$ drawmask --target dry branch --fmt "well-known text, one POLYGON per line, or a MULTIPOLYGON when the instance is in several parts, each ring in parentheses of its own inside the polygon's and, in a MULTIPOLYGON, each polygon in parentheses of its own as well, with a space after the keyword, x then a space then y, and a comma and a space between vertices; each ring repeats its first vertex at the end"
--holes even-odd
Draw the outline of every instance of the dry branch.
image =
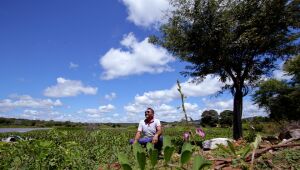
MULTIPOLYGON (((300 143, 294 143, 292 144, 283 144, 275 145, 265 148, 261 149, 257 149, 255 152, 255 153, 254 157, 256 158, 260 156, 264 153, 268 152, 268 151, 273 149, 285 147, 289 147, 300 146, 300 143)), ((251 154, 248 154, 246 158, 247 163, 248 162, 251 161, 251 154)))

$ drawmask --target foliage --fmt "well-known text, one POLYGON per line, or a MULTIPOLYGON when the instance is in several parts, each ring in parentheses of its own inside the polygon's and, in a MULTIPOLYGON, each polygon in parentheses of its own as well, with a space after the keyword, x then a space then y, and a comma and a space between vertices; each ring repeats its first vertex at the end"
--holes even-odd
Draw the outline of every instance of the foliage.
POLYGON ((289 74, 288 75, 292 76, 292 79, 293 85, 299 85, 300 81, 300 55, 299 55, 292 58, 285 63, 283 67, 284 71, 285 71, 289 74))
POLYGON ((201 116, 201 125, 205 126, 206 125, 213 127, 216 127, 218 123, 218 115, 217 111, 213 110, 207 110, 203 112, 201 116))
MULTIPOLYGON (((186 131, 186 127, 178 123, 175 127, 164 129, 164 149, 161 151, 167 153, 162 156, 150 143, 144 148, 134 149, 143 154, 132 153, 132 148, 129 144, 129 140, 137 129, 117 128, 91 130, 87 130, 83 128, 61 128, 50 130, 36 131, 32 131, 24 133, 0 133, 0 139, 12 135, 18 135, 27 140, 11 143, 0 142, 0 169, 109 169, 110 165, 119 163, 123 169, 140 169, 138 161, 135 157, 146 156, 145 169, 157 169, 166 167, 170 168, 174 165, 174 169, 200 169, 208 163, 201 155, 200 147, 203 140, 219 137, 230 137, 230 128, 202 128, 206 135, 202 138, 197 133, 197 127, 190 128, 191 132, 196 132, 189 142, 183 140, 182 135, 186 131), (188 155, 184 158, 181 158, 181 155, 188 155), (192 157, 188 158, 191 152, 192 157), (201 163, 199 166, 199 159, 201 163)), ((215 151, 225 156, 229 154, 219 149, 215 151)), ((235 150, 238 155, 241 146, 237 146, 235 150)), ((141 158, 141 165, 145 161, 141 158)))
POLYGON ((299 149, 285 149, 280 151, 279 151, 275 154, 268 153, 264 155, 256 161, 255 168, 256 169, 296 169, 300 169, 300 163, 299 165, 300 159, 300 154, 299 149), (269 163, 271 162, 272 164, 269 163))
POLYGON ((224 83, 223 90, 230 89, 234 98, 233 110, 234 114, 233 123, 233 137, 236 139, 242 137, 242 127, 241 123, 243 100, 243 96, 247 95, 249 86, 253 86, 262 76, 270 73, 276 66, 276 60, 280 58, 288 57, 298 52, 298 44, 293 42, 299 38, 299 12, 299 0, 272 0, 266 1, 262 0, 254 1, 250 0, 242 1, 194 0, 172 0, 173 10, 167 23, 161 26, 160 31, 160 37, 151 36, 150 42, 163 46, 176 56, 182 60, 190 63, 182 74, 193 77, 195 81, 201 81, 208 75, 220 76, 220 81, 224 83))
MULTIPOLYGON (((184 166, 189 167, 190 164, 191 166, 192 159, 194 159, 193 164, 192 166, 194 170, 200 170, 206 167, 211 165, 210 161, 206 160, 206 159, 199 155, 197 155, 193 156, 194 151, 193 150, 193 146, 189 143, 187 143, 187 142, 183 144, 180 156, 180 162, 175 163, 177 162, 171 164, 172 158, 172 154, 173 156, 175 148, 172 144, 171 141, 171 137, 167 136, 164 137, 163 146, 164 159, 160 163, 157 161, 158 155, 158 153, 156 149, 154 149, 153 144, 149 143, 146 146, 147 151, 148 153, 148 157, 146 157, 145 151, 140 144, 136 143, 133 147, 133 151, 135 156, 136 162, 141 170, 150 168, 151 167, 151 169, 158 169, 162 167, 175 167, 178 169, 188 169, 184 166), (152 165, 149 167, 148 162, 152 165)), ((137 164, 130 164, 124 153, 119 153, 118 159, 123 169, 129 169, 127 170, 135 169, 136 165, 137 164)))
POLYGON ((117 161, 117 152, 126 151, 130 150, 130 146, 128 144, 132 132, 121 129, 113 129, 97 131, 73 130, 71 127, 69 130, 60 130, 38 131, 34 131, 22 134, 18 134, 25 138, 31 138, 31 140, 27 140, 14 143, 1 143, 0 148, 0 169, 79 169, 85 169, 89 166, 89 169, 98 169, 100 166, 117 161))
POLYGON ((232 142, 228 141, 227 140, 228 146, 228 147, 223 146, 225 145, 218 144, 218 148, 223 151, 223 156, 226 157, 231 157, 232 159, 232 163, 233 167, 246 167, 247 165, 245 161, 245 159, 247 155, 251 150, 251 145, 249 145, 249 144, 242 147, 240 146, 235 146, 232 142))
POLYGON ((230 126, 228 127, 232 126, 232 123, 233 111, 229 110, 224 110, 224 111, 220 113, 220 118, 219 122, 222 128, 223 127, 227 127, 230 126))
POLYGON ((277 120, 287 119, 288 120, 300 120, 300 104, 299 100, 300 96, 300 82, 299 75, 298 71, 300 70, 300 54, 294 58, 288 61, 284 66, 285 70, 287 71, 289 75, 293 76, 292 81, 290 82, 281 81, 273 79, 268 80, 260 83, 257 90, 253 96, 253 100, 261 107, 265 108, 269 113, 271 118, 277 120))

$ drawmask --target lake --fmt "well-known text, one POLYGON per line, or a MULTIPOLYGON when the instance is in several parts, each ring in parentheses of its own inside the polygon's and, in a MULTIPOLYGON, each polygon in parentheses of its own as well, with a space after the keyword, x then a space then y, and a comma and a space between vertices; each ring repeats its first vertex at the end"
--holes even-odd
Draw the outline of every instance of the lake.
POLYGON ((15 132, 21 132, 21 133, 30 131, 35 130, 47 130, 52 128, 0 128, 0 133, 15 132))

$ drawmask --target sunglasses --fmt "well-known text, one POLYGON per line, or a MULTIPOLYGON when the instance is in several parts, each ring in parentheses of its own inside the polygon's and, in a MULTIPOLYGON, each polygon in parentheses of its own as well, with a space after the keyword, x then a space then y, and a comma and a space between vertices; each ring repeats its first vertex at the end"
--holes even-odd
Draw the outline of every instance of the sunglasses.
POLYGON ((149 113, 151 112, 147 110, 146 112, 145 110, 145 114, 149 113))

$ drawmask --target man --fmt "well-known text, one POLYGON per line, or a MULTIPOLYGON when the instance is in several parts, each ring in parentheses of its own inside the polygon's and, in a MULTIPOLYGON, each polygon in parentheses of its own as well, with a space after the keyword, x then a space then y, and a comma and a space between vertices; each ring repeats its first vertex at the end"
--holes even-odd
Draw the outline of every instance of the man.
POLYGON ((147 108, 146 112, 145 110, 145 115, 146 119, 145 120, 141 120, 139 123, 138 129, 134 139, 131 139, 130 142, 132 144, 138 142, 143 145, 144 145, 149 142, 152 142, 156 148, 160 149, 162 145, 162 138, 161 133, 162 135, 162 129, 160 121, 158 119, 154 119, 154 110, 151 108, 147 108), (141 138, 142 134, 144 136, 141 138))

